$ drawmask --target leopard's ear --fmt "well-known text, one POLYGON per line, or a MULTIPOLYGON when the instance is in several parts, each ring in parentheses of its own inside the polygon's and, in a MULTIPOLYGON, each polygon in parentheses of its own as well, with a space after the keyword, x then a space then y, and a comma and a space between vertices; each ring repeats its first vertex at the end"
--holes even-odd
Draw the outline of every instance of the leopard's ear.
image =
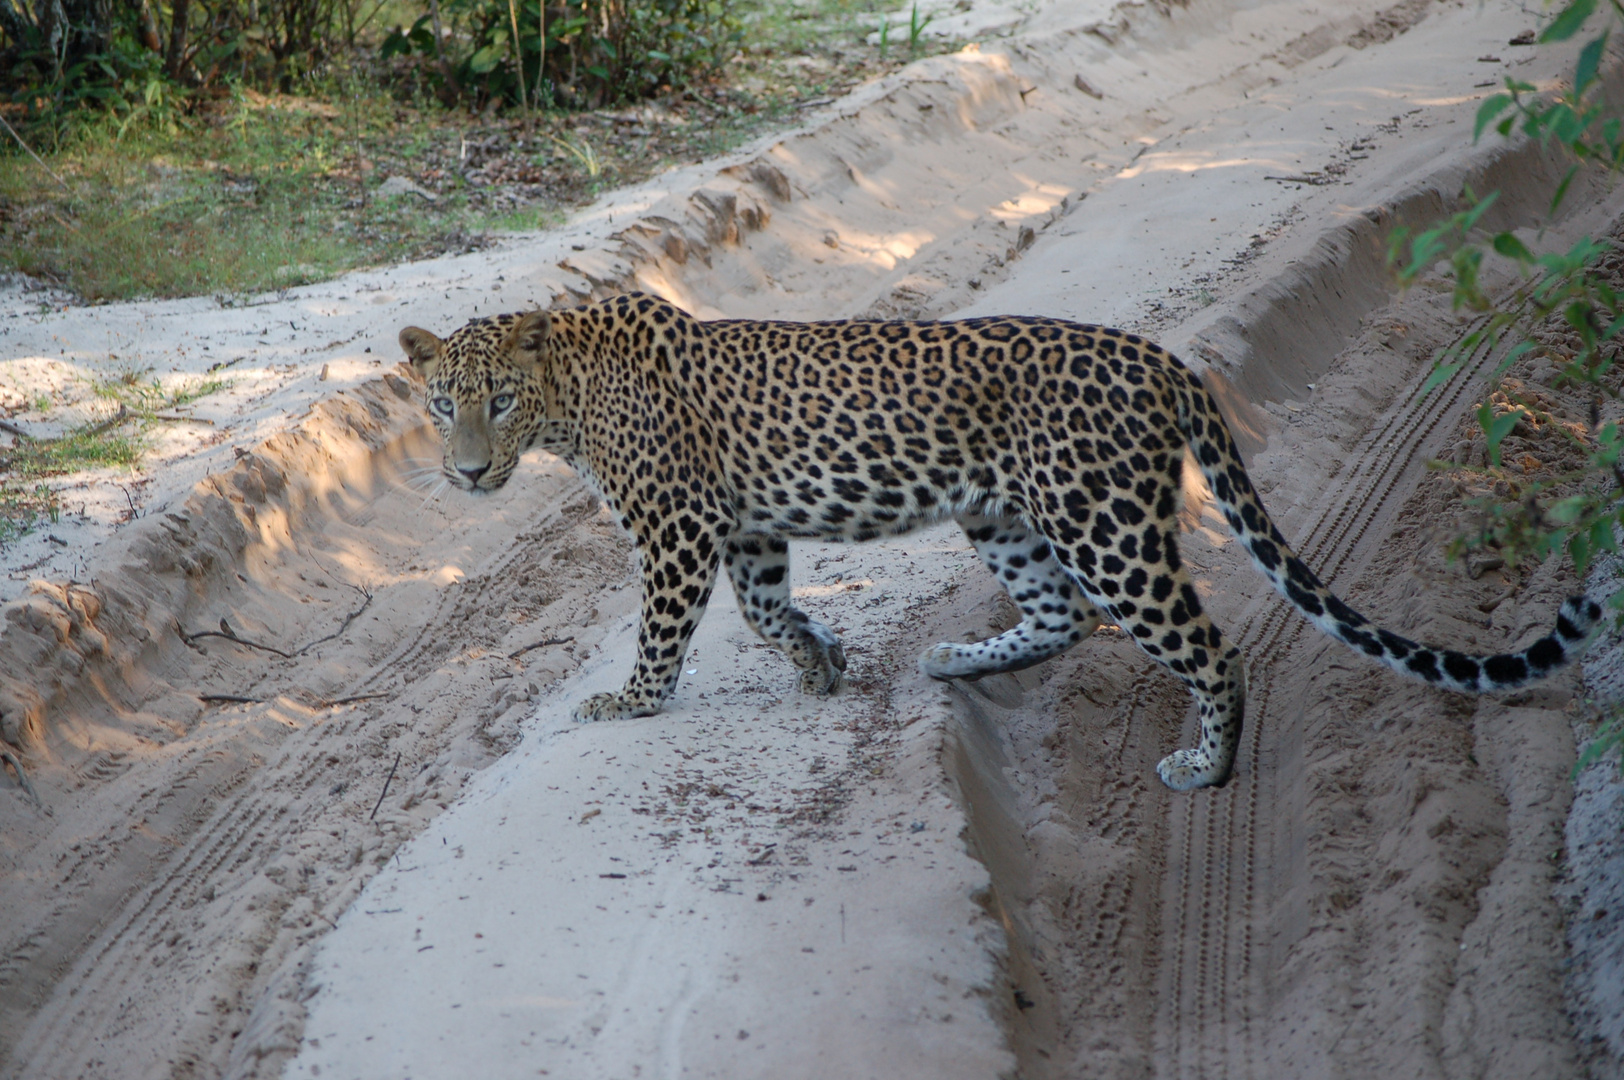
POLYGON ((508 350, 518 364, 540 365, 544 357, 547 342, 551 332, 550 314, 542 309, 524 314, 516 323, 510 332, 508 340, 508 350))
POLYGON ((440 362, 444 344, 439 338, 429 331, 416 327, 407 327, 399 333, 399 343, 414 367, 425 379, 431 377, 440 362))

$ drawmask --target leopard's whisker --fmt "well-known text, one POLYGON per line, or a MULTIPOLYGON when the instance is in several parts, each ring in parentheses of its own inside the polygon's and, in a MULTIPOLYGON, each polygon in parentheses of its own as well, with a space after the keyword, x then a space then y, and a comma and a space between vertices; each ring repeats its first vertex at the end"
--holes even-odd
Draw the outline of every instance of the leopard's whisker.
POLYGON ((442 478, 439 482, 429 489, 428 493, 420 504, 418 509, 421 510, 427 507, 429 503, 435 501, 438 497, 449 485, 449 480, 442 478))

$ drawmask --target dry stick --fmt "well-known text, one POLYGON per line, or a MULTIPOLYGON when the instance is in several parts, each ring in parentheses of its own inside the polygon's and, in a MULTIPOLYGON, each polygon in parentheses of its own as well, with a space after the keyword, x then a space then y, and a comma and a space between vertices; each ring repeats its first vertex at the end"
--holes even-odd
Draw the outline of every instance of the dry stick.
POLYGON ((263 703, 261 699, 241 695, 225 694, 198 694, 196 698, 205 703, 263 703))
POLYGON ((17 774, 21 786, 38 808, 44 809, 44 805, 40 797, 27 776, 18 758, 8 749, 0 749, 0 760, 10 764, 17 774))
POLYGON ((275 647, 243 638, 238 636, 223 617, 220 621, 221 630, 207 630, 189 634, 182 631, 182 637, 189 645, 198 638, 207 637, 220 637, 245 646, 273 653, 284 658, 294 659, 296 655, 275 647))
POLYGON ((338 629, 332 633, 313 641, 293 652, 287 652, 276 647, 244 638, 237 634, 223 617, 220 621, 220 630, 207 630, 189 633, 178 627, 181 636, 188 645, 200 637, 219 637, 247 647, 269 652, 287 659, 297 658, 316 646, 336 638, 344 633, 353 620, 365 611, 373 596, 368 590, 357 588, 365 598, 363 604, 354 611, 348 614, 338 629))
POLYGON ((575 638, 571 636, 562 638, 549 638, 523 647, 508 655, 509 659, 515 660, 530 651, 540 648, 573 642, 575 638))
POLYGON ((354 695, 327 701, 325 706, 330 708, 367 700, 386 698, 391 694, 387 692, 373 693, 354 695))
POLYGON ((389 787, 401 759, 401 752, 398 752, 392 765, 374 808, 369 816, 369 820, 374 820, 389 787))
POLYGON ((115 415, 80 432, 75 432, 71 434, 89 437, 101 434, 120 424, 130 416, 130 412, 126 405, 121 403, 118 411, 115 415))
POLYGON ((0 430, 21 438, 34 442, 34 438, 29 432, 18 426, 0 418, 0 430))
POLYGON ((18 143, 40 166, 51 178, 57 182, 70 197, 74 194, 72 190, 61 177, 56 174, 23 139, 22 137, 4 116, 0 113, 0 122, 18 143))
POLYGON ((374 595, 368 590, 361 587, 351 586, 365 598, 361 606, 347 616, 336 631, 330 634, 311 642, 299 649, 292 655, 297 656, 302 655, 318 645, 334 639, 343 634, 352 622, 364 612, 370 603, 374 595))

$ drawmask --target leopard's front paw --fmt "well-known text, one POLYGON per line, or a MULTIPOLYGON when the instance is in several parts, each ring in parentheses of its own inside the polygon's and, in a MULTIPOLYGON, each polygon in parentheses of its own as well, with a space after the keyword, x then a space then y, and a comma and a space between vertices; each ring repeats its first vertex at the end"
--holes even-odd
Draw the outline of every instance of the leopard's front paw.
POLYGON ((575 721, 585 723, 606 720, 626 719, 654 715, 660 706, 630 701, 623 692, 603 692, 588 697, 573 710, 572 716, 575 721))
POLYGON ((1158 775, 1166 786, 1176 791, 1187 791, 1210 787, 1222 787, 1230 780, 1232 768, 1219 768, 1203 750, 1178 750, 1164 758, 1157 766, 1158 775))
POLYGON ((800 687, 803 692, 819 696, 828 696, 839 688, 847 662, 841 642, 832 630, 822 624, 808 620, 808 645, 813 661, 811 665, 803 668, 801 672, 800 687))

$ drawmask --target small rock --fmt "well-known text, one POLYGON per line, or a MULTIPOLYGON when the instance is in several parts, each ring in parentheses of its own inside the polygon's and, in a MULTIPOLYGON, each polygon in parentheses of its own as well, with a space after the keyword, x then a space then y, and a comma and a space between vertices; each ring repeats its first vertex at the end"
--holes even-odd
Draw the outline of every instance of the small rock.
POLYGON ((415 195, 427 202, 432 203, 438 201, 438 196, 405 177, 396 175, 386 178, 375 191, 378 196, 399 196, 408 194, 415 195))

